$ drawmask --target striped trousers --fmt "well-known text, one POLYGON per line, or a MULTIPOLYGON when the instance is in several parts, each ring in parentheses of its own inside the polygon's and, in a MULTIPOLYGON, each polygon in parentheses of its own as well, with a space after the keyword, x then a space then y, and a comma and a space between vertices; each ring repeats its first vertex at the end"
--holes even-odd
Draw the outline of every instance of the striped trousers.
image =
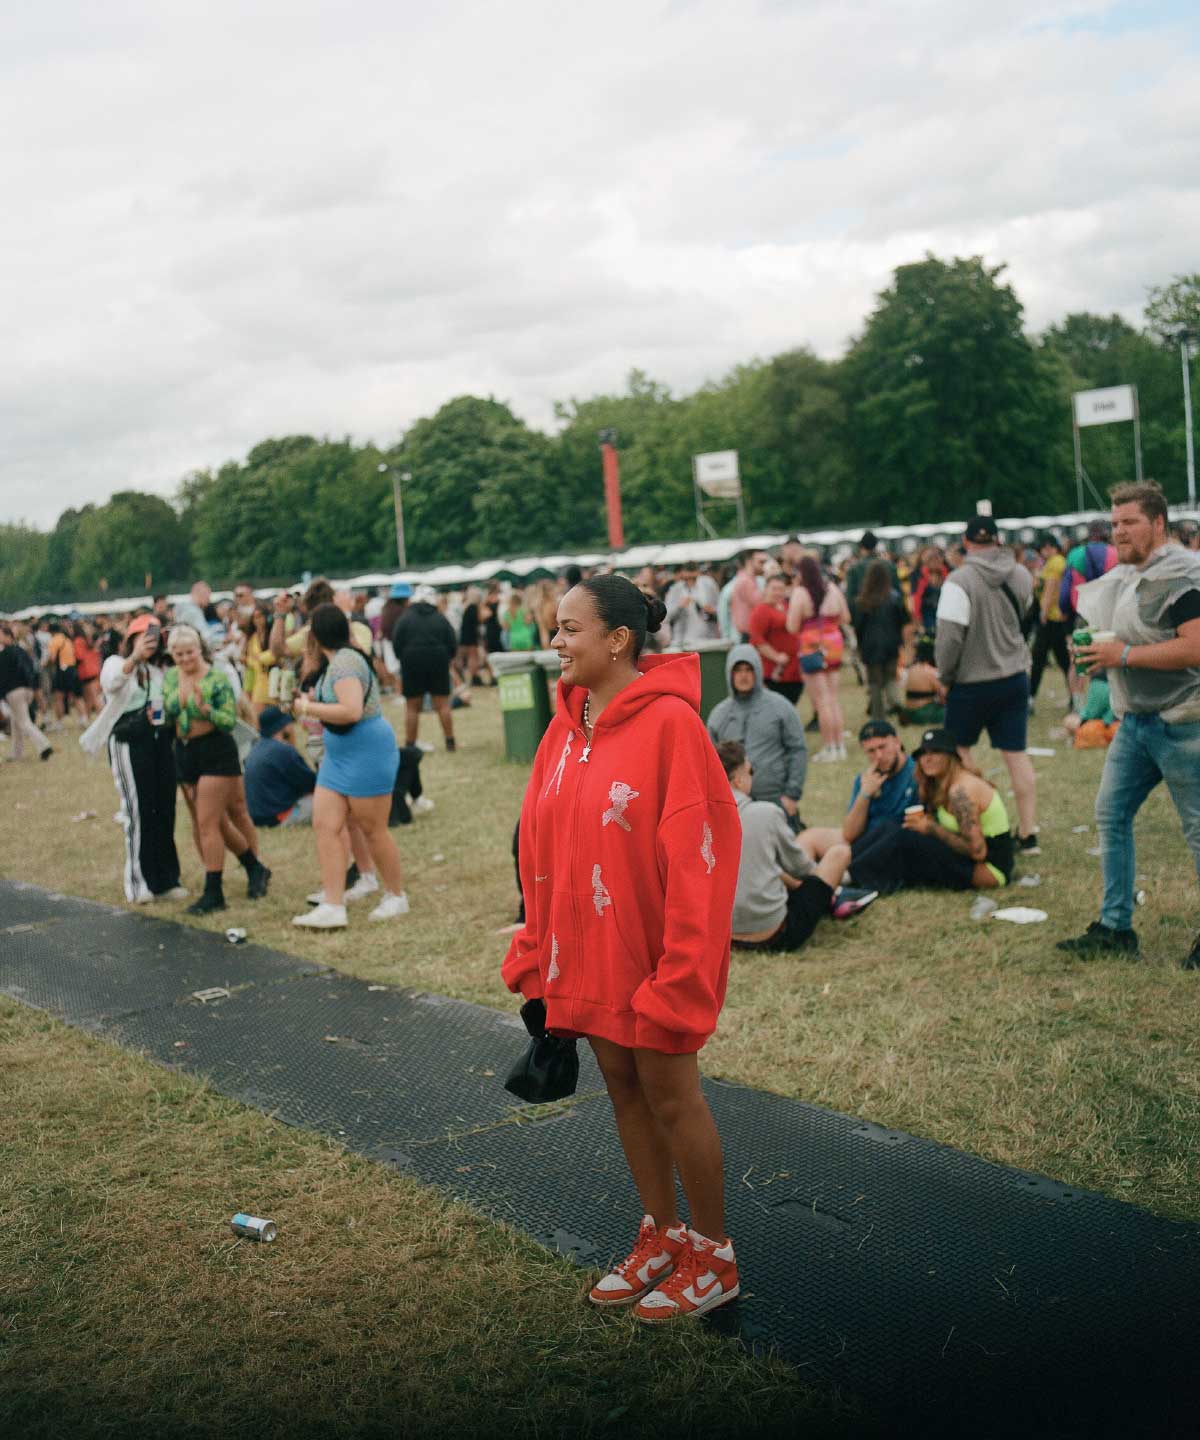
POLYGON ((180 866, 175 842, 176 778, 171 727, 157 727, 126 742, 111 736, 108 743, 110 766, 120 800, 119 816, 125 838, 124 891, 128 901, 137 904, 180 884, 180 866))

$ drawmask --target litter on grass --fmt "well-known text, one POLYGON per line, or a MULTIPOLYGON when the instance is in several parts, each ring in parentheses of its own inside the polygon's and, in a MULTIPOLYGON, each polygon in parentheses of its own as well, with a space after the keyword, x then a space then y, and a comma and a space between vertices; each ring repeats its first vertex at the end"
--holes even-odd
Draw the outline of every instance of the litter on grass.
POLYGON ((1019 887, 1032 888, 1040 886, 1042 882, 1040 874, 1035 873, 1023 876, 1016 882, 1019 887))
POLYGON ((970 919, 975 920, 986 919, 997 910, 997 902, 985 896, 980 896, 975 901, 970 910, 970 919))
POLYGON ((77 823, 91 819, 97 818, 97 812, 88 810, 84 810, 76 814, 71 817, 72 823, 77 823))
POLYGON ((1087 833, 1090 827, 1086 824, 1083 824, 1072 827, 1072 833, 1077 834, 1087 833))
POLYGON ((1026 924, 1042 922, 1048 919, 1047 912, 1030 907, 1016 906, 994 911, 992 919, 1004 920, 1019 924, 1026 924))
POLYGON ((1040 747, 1027 747, 1026 752, 1028 755, 1041 758, 1053 758, 1056 754, 1056 750, 1052 748, 1040 747))
POLYGON ((1094 857, 1099 857, 1102 853, 1100 847, 1088 848, 1087 855, 1094 857))

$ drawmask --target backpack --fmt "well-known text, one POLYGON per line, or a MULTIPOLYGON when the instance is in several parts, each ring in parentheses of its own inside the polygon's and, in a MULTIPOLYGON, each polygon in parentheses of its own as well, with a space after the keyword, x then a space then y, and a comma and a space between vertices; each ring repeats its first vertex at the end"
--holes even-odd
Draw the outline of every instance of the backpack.
POLYGON ((1117 562, 1116 549, 1110 544, 1095 541, 1085 544, 1083 560, 1084 569, 1081 573, 1069 561, 1060 582, 1059 607, 1065 620, 1073 619, 1076 614, 1076 597, 1081 586, 1107 573, 1117 562))

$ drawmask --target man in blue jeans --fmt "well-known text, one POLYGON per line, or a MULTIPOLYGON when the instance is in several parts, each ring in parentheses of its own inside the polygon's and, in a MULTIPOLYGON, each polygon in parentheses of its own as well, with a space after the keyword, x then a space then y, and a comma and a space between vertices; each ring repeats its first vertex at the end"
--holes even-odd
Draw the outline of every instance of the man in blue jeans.
MULTIPOLYGON (((1132 926, 1135 874, 1133 819, 1152 790, 1164 779, 1182 823, 1184 836, 1200 874, 1200 556, 1168 540, 1167 504, 1157 483, 1120 485, 1111 491, 1113 535, 1120 563, 1104 576, 1079 589, 1077 613, 1093 631, 1112 631, 1115 638, 1097 640, 1078 651, 1094 676, 1107 671, 1113 707, 1121 723, 1107 755, 1096 804, 1104 887, 1100 918, 1081 936, 1060 942, 1057 948, 1087 959, 1113 953, 1137 956, 1140 947, 1132 926)), ((1200 969, 1200 937, 1182 963, 1184 969, 1200 969)))

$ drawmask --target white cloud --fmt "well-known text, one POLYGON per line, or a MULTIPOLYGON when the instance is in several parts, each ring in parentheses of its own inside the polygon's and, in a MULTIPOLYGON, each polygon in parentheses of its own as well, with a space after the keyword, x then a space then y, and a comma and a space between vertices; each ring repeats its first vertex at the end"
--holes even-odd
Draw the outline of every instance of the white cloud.
POLYGON ((49 524, 61 509, 130 485, 168 492, 186 470, 241 454, 260 438, 299 430, 385 441, 456 393, 496 393, 534 423, 549 424, 553 400, 618 387, 635 364, 682 391, 744 359, 806 342, 831 355, 856 331, 894 266, 931 250, 1005 260, 1035 329, 1072 309, 1117 310, 1136 320, 1146 286, 1196 265, 1192 240, 1200 224, 1200 72, 1193 37, 1168 7, 1000 0, 985 8, 937 0, 759 4, 626 0, 577 7, 529 0, 509 4, 259 3, 52 0, 9 25, 0 52, 0 180, 5 196, 4 357, 0 364, 0 512, 49 524))

